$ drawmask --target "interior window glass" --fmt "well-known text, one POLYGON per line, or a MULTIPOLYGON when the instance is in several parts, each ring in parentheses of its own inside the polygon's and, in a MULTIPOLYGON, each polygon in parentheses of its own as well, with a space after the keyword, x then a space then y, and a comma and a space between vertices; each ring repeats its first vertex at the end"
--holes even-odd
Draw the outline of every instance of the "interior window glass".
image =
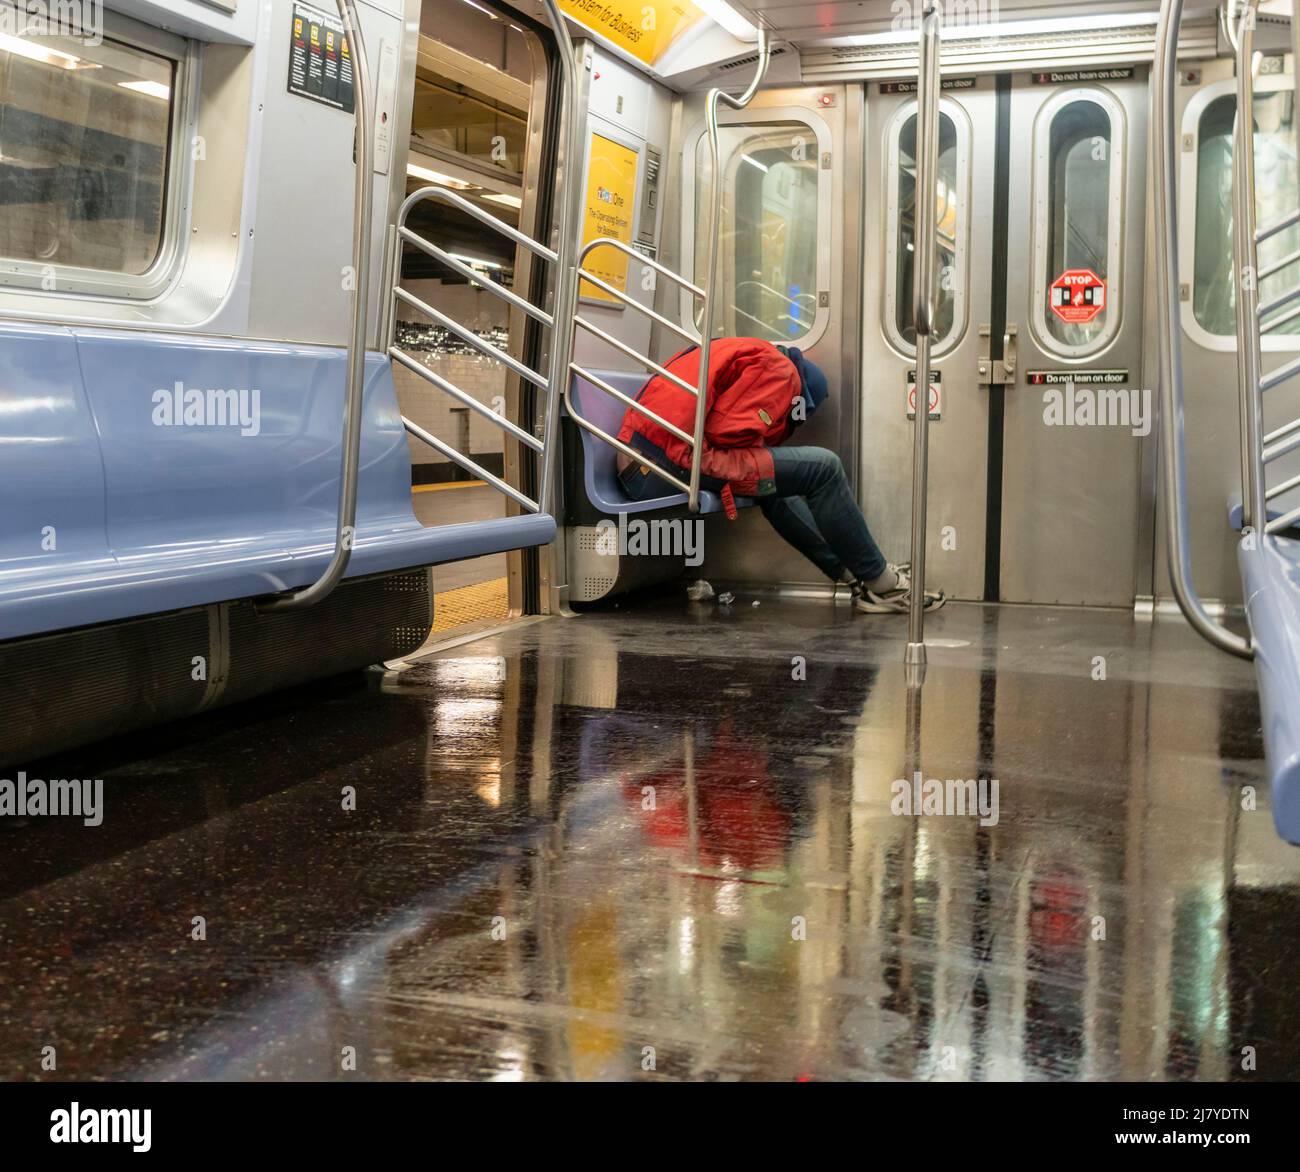
MULTIPOLYGON (((719 266, 722 298, 716 320, 719 333, 792 343, 810 333, 817 313, 818 194, 820 178, 817 140, 813 129, 800 122, 783 122, 757 126, 723 126, 720 136, 720 158, 724 177, 723 214, 719 266)), ((707 220, 712 191, 707 137, 702 136, 697 147, 696 172, 702 179, 697 185, 695 263, 695 283, 703 281, 707 258, 703 228, 707 220)))
POLYGON ((1109 286, 1110 229, 1111 225, 1112 128, 1109 113, 1094 101, 1078 100, 1065 105, 1051 118, 1048 154, 1047 286, 1052 300, 1046 316, 1048 331, 1057 341, 1072 347, 1087 346, 1104 333, 1110 308, 1106 299, 1101 310, 1088 321, 1067 321, 1051 308, 1059 303, 1064 307, 1069 299, 1083 300, 1098 295, 1080 287, 1053 290, 1053 284, 1067 272, 1090 271, 1109 286))
POLYGON ((25 35, 0 39, 0 205, 0 255, 23 261, 136 275, 144 274, 158 257, 162 244, 175 66, 171 60, 108 39, 96 46, 71 37, 25 35))
MULTIPOLYGON (((913 297, 916 219, 917 145, 917 118, 913 114, 901 128, 898 147, 898 211, 895 284, 895 322, 898 333, 908 345, 914 346, 916 340, 913 297)), ((964 210, 958 204, 957 147, 956 129, 951 118, 941 111, 938 175, 935 197, 939 274, 955 270, 958 235, 964 210)), ((955 312, 955 291, 953 281, 940 278, 935 293, 934 335, 938 344, 953 333, 955 312)))
MULTIPOLYGON (((1233 280, 1232 143, 1236 106, 1235 94, 1226 94, 1208 103, 1199 120, 1198 137, 1193 309, 1197 322, 1211 334, 1235 337, 1235 284, 1233 280)), ((1274 222, 1295 207, 1298 198, 1293 91, 1289 90, 1255 94, 1256 222, 1261 226, 1274 222)), ((1292 227, 1259 245, 1260 268, 1300 249, 1300 227, 1292 227)), ((1264 301, 1291 288, 1300 277, 1300 271, 1293 265, 1260 282, 1260 296, 1264 301)), ((1300 333, 1300 317, 1269 332, 1274 335, 1300 333)))

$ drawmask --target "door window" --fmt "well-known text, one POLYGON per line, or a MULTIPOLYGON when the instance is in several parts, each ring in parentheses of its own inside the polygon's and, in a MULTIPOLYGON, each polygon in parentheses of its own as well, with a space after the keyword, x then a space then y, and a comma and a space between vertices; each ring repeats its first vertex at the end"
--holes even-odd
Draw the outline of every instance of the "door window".
MULTIPOLYGON (((720 127, 719 149, 724 185, 718 274, 720 289, 715 323, 718 334, 759 337, 772 342, 807 344, 818 318, 821 250, 825 236, 823 187, 830 175, 821 169, 818 133, 804 122, 783 120, 760 125, 732 125, 720 127)), ((712 196, 708 139, 703 135, 697 140, 695 162, 694 247, 694 278, 698 285, 706 279, 707 243, 705 232, 712 196)), ((695 303, 695 325, 699 327, 701 306, 695 303)))
MULTIPOLYGON (((1232 160, 1236 99, 1235 92, 1214 98, 1204 109, 1197 125, 1196 193, 1193 309, 1197 323, 1210 334, 1235 338, 1236 284, 1232 278, 1233 260, 1232 160)), ((1260 227, 1275 222, 1294 209, 1300 199, 1293 118, 1295 94, 1289 89, 1254 94, 1257 223, 1260 227)), ((1258 249, 1261 269, 1300 249, 1300 227, 1292 227, 1262 243, 1258 249)), ((1300 271, 1292 265, 1261 281, 1261 301, 1265 301, 1293 286, 1300 277, 1300 271)), ((1300 316, 1269 331, 1273 336, 1300 334, 1300 316)))
MULTIPOLYGON (((968 137, 965 121, 945 102, 939 113, 939 154, 936 186, 937 282, 935 290, 934 345, 937 350, 957 340, 965 329, 965 262, 968 240, 968 137)), ((889 130, 888 211, 885 314, 886 332, 897 347, 907 353, 915 351, 914 287, 917 190, 917 119, 915 102, 901 108, 889 130)))
POLYGON ((1120 320, 1120 271, 1124 170, 1123 165, 1124 133, 1122 113, 1111 95, 1099 90, 1076 90, 1057 95, 1041 110, 1035 132, 1035 324, 1046 349, 1071 358, 1099 352, 1115 336, 1120 320))

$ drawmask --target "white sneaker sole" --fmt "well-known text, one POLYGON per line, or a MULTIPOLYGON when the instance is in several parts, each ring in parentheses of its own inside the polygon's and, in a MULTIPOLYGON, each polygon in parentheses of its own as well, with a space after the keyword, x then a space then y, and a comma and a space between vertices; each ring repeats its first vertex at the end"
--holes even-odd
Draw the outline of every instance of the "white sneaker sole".
MULTIPOLYGON (((860 597, 855 600, 855 609, 861 613, 878 614, 907 614, 910 610, 910 602, 905 598, 890 600, 872 601, 864 597, 860 597)), ((942 608, 946 602, 946 596, 941 592, 931 593, 927 591, 925 613, 932 613, 942 608)))

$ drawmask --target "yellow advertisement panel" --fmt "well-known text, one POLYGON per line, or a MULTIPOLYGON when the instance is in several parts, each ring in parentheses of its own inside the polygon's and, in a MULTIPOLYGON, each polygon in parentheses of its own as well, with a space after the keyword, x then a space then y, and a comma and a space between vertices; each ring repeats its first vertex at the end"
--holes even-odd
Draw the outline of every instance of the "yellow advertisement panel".
POLYGON ((559 6, 566 13, 613 44, 647 65, 654 65, 668 48, 675 38, 702 19, 703 12, 688 0, 559 0, 559 6))
MULTIPOLYGON (((600 237, 609 237, 631 244, 638 156, 637 151, 593 132, 590 145, 583 244, 600 237)), ((584 263, 584 269, 621 291, 626 291, 628 256, 617 249, 604 247, 593 250, 584 263)), ((580 286, 580 296, 617 304, 617 299, 585 281, 580 286)))

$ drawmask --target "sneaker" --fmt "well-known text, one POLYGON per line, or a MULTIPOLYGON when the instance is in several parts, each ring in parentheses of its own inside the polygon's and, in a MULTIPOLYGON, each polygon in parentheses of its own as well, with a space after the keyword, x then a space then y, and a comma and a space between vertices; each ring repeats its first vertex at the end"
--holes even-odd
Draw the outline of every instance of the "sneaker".
MULTIPOLYGON (((854 608, 863 613, 909 613, 911 604, 910 565, 893 567, 898 577, 897 586, 892 590, 879 594, 860 584, 854 591, 854 608)), ((924 609, 928 613, 940 609, 946 601, 946 595, 941 591, 926 591, 924 609)))

